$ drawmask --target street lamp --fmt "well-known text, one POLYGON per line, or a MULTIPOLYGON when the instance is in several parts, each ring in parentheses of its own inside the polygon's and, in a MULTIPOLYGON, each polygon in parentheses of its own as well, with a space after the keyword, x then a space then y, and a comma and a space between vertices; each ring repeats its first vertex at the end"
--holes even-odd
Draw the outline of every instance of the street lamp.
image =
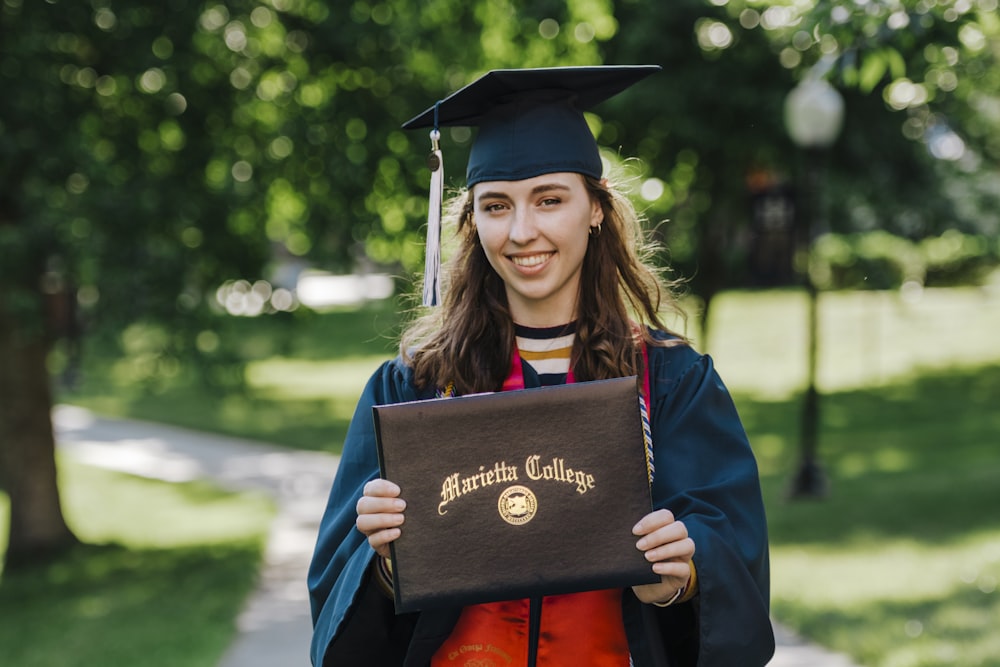
POLYGON ((818 498, 826 495, 827 481, 817 457, 819 414, 819 397, 816 384, 817 348, 817 290, 811 276, 810 263, 812 241, 822 225, 821 190, 825 152, 835 141, 842 127, 844 104, 842 96, 825 79, 810 77, 798 84, 787 96, 784 109, 786 130, 793 141, 805 154, 806 177, 801 200, 805 202, 804 215, 800 216, 802 231, 797 240, 805 263, 802 269, 802 279, 808 298, 808 330, 807 387, 801 420, 800 447, 800 466, 792 482, 789 495, 793 498, 818 498))

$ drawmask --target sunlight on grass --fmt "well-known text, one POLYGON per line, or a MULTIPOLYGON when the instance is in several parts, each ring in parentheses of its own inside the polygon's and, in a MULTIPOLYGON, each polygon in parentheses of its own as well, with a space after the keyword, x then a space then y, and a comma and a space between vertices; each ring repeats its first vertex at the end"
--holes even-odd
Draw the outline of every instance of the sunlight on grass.
POLYGON ((255 390, 272 396, 280 400, 309 399, 345 399, 356 400, 370 376, 387 358, 383 355, 355 358, 321 361, 275 358, 249 363, 245 374, 247 383, 255 390))
MULTIPOLYGON (((204 385, 191 370, 168 367, 153 388, 117 377, 114 362, 87 363, 84 384, 67 399, 104 414, 159 420, 292 446, 338 451, 364 383, 379 364, 397 353, 391 339, 399 327, 398 313, 390 306, 317 315, 298 320, 228 318, 219 322, 232 355, 246 362, 247 391, 221 394, 204 385)), ((981 289, 925 290, 918 301, 907 301, 895 292, 826 293, 822 294, 819 385, 824 392, 885 384, 923 369, 1000 360, 1000 347, 991 333, 1000 330, 1000 299, 981 289)), ((695 345, 711 353, 725 382, 735 392, 756 400, 788 400, 802 390, 805 380, 805 295, 798 291, 722 292, 713 303, 709 345, 695 345)), ((693 312, 685 324, 673 318, 670 322, 692 336, 697 335, 696 304, 691 300, 684 304, 693 312)), ((851 414, 824 411, 824 419, 832 424, 853 418, 851 414)), ((83 359, 103 359, 101 350, 88 350, 83 359)), ((118 364, 148 366, 142 353, 135 360, 118 364)), ((885 460, 881 466, 904 464, 885 460)), ((785 420, 798 418, 792 411, 785 420)))
MULTIPOLYGON (((864 667, 1000 666, 1000 553, 1000 459, 997 455, 1000 430, 1000 342, 1000 296, 971 288, 925 291, 909 301, 895 292, 831 293, 822 294, 819 381, 821 395, 819 457, 832 485, 829 497, 817 502, 788 502, 785 491, 799 461, 798 436, 806 358, 805 297, 796 291, 722 293, 713 304, 709 346, 695 346, 711 353, 736 402, 758 459, 772 545, 773 610, 777 619, 807 637, 849 654, 864 667)), ((198 383, 195 374, 182 372, 150 391, 134 384, 117 384, 108 377, 109 359, 97 352, 84 355, 88 380, 71 402, 110 412, 295 446, 338 451, 364 383, 378 365, 395 354, 390 335, 399 324, 390 309, 317 315, 301 321, 247 320, 221 322, 235 348, 226 352, 247 363, 245 388, 223 392, 198 383)), ((693 337, 697 323, 692 316, 685 331, 693 337)), ((156 522, 172 522, 151 507, 156 522)))
POLYGON ((808 590, 813 602, 845 610, 874 601, 920 602, 943 598, 955 590, 977 590, 987 596, 995 593, 1000 572, 1000 528, 994 531, 983 531, 952 541, 922 541, 915 538, 893 539, 878 535, 860 535, 839 547, 827 545, 776 546, 771 550, 776 603, 800 599, 794 592, 808 590), (853 585, 844 586, 846 580, 853 585))
POLYGON ((71 458, 63 456, 59 458, 61 496, 66 519, 80 539, 89 543, 124 543, 134 547, 173 547, 219 543, 249 538, 265 531, 274 512, 272 501, 262 494, 239 494, 225 493, 206 483, 196 482, 181 484, 159 482, 74 463, 71 458))
MULTIPOLYGON (((883 384, 921 371, 1000 361, 1000 343, 995 332, 1000 331, 1000 296, 978 288, 925 289, 919 296, 906 299, 897 292, 837 292, 820 294, 818 389, 825 392, 883 384)), ((729 292, 719 295, 713 303, 709 345, 698 346, 713 355, 724 379, 733 390, 751 392, 762 398, 786 398, 804 387, 807 339, 805 293, 780 292, 729 292)))
MULTIPOLYGON (((258 568, 274 507, 268 499, 256 494, 224 492, 202 483, 172 484, 96 469, 60 456, 60 486, 67 523, 85 542, 57 559, 3 575, 0 584, 0 641, 2 664, 23 667, 89 667, 93 665, 142 665, 146 667, 215 667, 235 634, 235 618, 256 583, 258 568)), ((0 497, 0 535, 7 535, 6 498, 0 497)))
POLYGON ((800 621, 799 630, 822 643, 854 656, 859 663, 871 667, 920 667, 956 665, 1000 665, 1000 640, 995 630, 1000 626, 1000 595, 997 590, 1000 573, 1000 529, 969 535, 950 544, 916 539, 890 540, 875 536, 841 546, 772 548, 773 611, 778 618, 800 621))
POLYGON ((1000 507, 1000 459, 996 454, 1000 424, 1000 412, 995 407, 1000 390, 1000 364, 926 373, 889 384, 823 395, 819 458, 830 480, 831 492, 823 501, 789 501, 785 494, 798 462, 798 402, 765 402, 738 394, 736 398, 758 457, 769 524, 772 560, 772 610, 776 618, 808 638, 849 654, 864 667, 951 667, 955 665, 1000 666, 996 628, 1000 626, 1000 522, 994 509, 1000 507))
POLYGON ((875 471, 882 472, 897 472, 905 470, 913 465, 913 460, 909 453, 904 450, 887 448, 864 453, 858 452, 843 456, 837 464, 838 471, 842 477, 855 477, 875 471))

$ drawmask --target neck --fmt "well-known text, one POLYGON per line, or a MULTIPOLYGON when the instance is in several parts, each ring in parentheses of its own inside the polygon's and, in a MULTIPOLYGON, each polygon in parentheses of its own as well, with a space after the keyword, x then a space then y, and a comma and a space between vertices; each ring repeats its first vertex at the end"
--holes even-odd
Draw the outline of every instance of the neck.
POLYGON ((513 321, 524 326, 539 328, 544 328, 562 325, 576 320, 577 306, 577 298, 570 300, 565 298, 534 301, 524 299, 508 290, 508 306, 513 321))
POLYGON ((577 317, 571 312, 562 312, 554 310, 550 312, 527 311, 521 310, 514 311, 513 308, 511 314, 514 324, 532 328, 551 328, 566 325, 575 321, 577 317))

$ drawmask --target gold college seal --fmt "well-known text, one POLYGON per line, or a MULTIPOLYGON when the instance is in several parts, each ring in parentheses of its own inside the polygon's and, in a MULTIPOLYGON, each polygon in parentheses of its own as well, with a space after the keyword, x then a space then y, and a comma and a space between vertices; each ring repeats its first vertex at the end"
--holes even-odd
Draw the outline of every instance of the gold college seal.
POLYGON ((506 488, 500 495, 498 501, 498 508, 500 516, 508 523, 514 525, 521 525, 527 523, 535 516, 537 508, 537 500, 533 492, 525 486, 516 485, 506 488))

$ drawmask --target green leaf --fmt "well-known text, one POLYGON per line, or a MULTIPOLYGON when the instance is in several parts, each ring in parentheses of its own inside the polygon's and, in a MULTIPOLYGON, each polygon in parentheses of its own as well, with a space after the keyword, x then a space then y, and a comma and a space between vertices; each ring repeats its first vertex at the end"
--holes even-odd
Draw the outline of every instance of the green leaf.
POLYGON ((882 51, 870 53, 863 58, 858 78, 859 84, 859 89, 864 93, 869 93, 875 88, 885 75, 888 63, 882 51))

